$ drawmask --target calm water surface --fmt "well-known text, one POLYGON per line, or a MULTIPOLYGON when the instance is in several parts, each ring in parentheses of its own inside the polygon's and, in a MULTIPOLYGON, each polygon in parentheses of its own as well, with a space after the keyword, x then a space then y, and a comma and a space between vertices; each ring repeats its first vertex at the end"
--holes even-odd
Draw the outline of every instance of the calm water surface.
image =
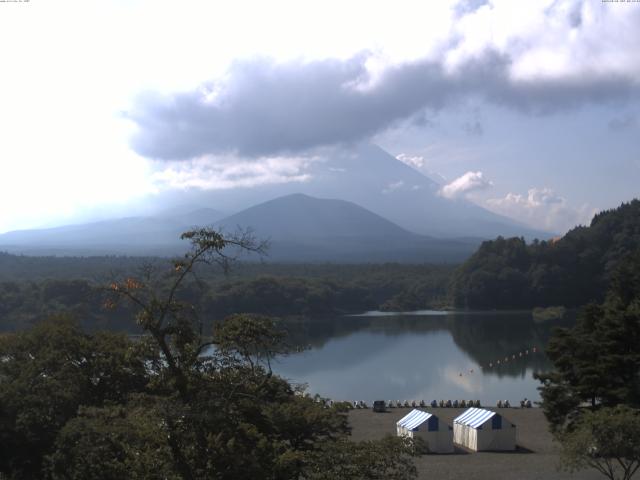
POLYGON ((507 398, 513 404, 524 398, 539 400, 538 383, 531 375, 535 372, 548 370, 551 366, 543 351, 554 326, 568 326, 569 322, 534 323, 530 312, 473 313, 423 311, 404 314, 370 312, 362 315, 300 320, 287 325, 296 345, 306 346, 308 350, 279 359, 274 368, 278 374, 296 383, 307 383, 311 393, 338 400, 363 400, 370 403, 375 399, 395 400, 478 399, 488 405, 507 398))

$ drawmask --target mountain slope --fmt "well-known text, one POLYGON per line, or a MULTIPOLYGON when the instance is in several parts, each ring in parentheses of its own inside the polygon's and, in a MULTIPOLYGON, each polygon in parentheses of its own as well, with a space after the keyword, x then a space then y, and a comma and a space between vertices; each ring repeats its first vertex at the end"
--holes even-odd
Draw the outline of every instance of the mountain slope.
POLYGON ((172 254, 184 249, 184 243, 179 240, 180 234, 195 225, 212 225, 222 215, 213 209, 200 209, 182 214, 171 212, 153 217, 131 217, 74 225, 68 225, 54 228, 13 231, 0 235, 0 249, 15 253, 36 254, 88 255, 99 254, 130 254, 159 255, 172 254))
POLYGON ((216 211, 205 209, 184 213, 168 211, 157 217, 134 217, 47 229, 10 232, 0 236, 0 249, 14 253, 68 255, 123 254, 136 255, 174 255, 183 252, 187 245, 179 239, 181 233, 196 225, 212 225, 231 232, 238 228, 251 228, 258 239, 268 239, 270 243, 267 260, 303 262, 435 262, 458 262, 467 258, 478 244, 475 240, 460 241, 436 239, 409 232, 384 218, 353 203, 341 200, 320 199, 301 194, 292 194, 262 203, 215 222, 216 211))
POLYGON ((466 258, 477 243, 473 241, 442 240, 414 234, 375 214, 351 202, 332 199, 320 199, 301 194, 291 194, 252 207, 220 221, 217 225, 229 231, 238 226, 251 228, 257 237, 270 239, 269 259, 283 261, 324 261, 357 262, 367 261, 434 262, 455 262, 466 258))
POLYGON ((350 200, 383 216, 409 230, 421 234, 446 238, 457 237, 476 237, 493 238, 498 235, 549 238, 549 233, 534 230, 505 217, 493 213, 465 199, 448 199, 437 194, 441 186, 413 168, 405 164, 375 145, 362 145, 348 155, 338 155, 326 164, 317 164, 316 182, 310 181, 309 186, 317 195, 350 200))
POLYGON ((350 202, 333 199, 318 199, 302 194, 292 194, 271 200, 249 208, 218 222, 218 225, 229 227, 236 225, 250 226, 260 235, 282 240, 336 237, 358 237, 367 236, 393 238, 411 238, 416 236, 382 217, 350 202))
POLYGON ((375 145, 364 144, 344 149, 337 149, 322 153, 310 161, 301 173, 305 173, 304 180, 285 183, 256 185, 249 188, 240 188, 203 191, 196 189, 166 192, 162 200, 168 204, 187 201, 203 205, 211 205, 226 211, 239 211, 263 202, 294 193, 302 193, 313 197, 342 199, 359 205, 385 218, 407 230, 425 235, 442 238, 469 237, 494 238, 499 235, 506 236, 523 236, 528 239, 538 238, 543 239, 552 238, 552 234, 530 228, 506 217, 500 216, 464 199, 453 200, 441 197, 438 193, 441 186, 415 169, 405 164, 375 145))

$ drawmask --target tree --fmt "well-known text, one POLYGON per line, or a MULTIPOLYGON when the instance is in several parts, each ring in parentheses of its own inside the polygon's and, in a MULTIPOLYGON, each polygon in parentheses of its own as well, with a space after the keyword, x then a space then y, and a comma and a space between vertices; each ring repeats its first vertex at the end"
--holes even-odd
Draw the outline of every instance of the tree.
POLYGON ((387 436, 380 441, 373 441, 356 443, 345 440, 325 443, 320 450, 315 451, 310 455, 312 459, 304 470, 304 478, 308 480, 404 480, 414 477, 417 473, 412 457, 419 454, 419 449, 411 439, 387 436))
POLYGON ((386 478, 406 480, 416 477, 410 458, 416 451, 411 441, 391 437, 381 442, 348 442, 349 428, 345 411, 338 407, 327 408, 271 371, 271 359, 288 351, 284 333, 272 318, 250 315, 233 315, 217 326, 210 335, 204 334, 200 317, 190 303, 180 299, 184 284, 200 263, 215 263, 226 269, 233 258, 228 249, 260 251, 262 247, 246 234, 228 238, 213 230, 203 229, 183 234, 193 247, 185 257, 172 263, 171 273, 159 280, 153 269, 146 268, 140 278, 129 277, 108 286, 105 307, 114 308, 124 300, 137 308, 136 320, 146 335, 135 341, 119 336, 85 333, 68 321, 54 322, 25 333, 9 335, 0 345, 0 440, 0 471, 12 478, 45 478, 54 480, 90 478, 226 479, 249 478, 274 479, 327 478, 322 472, 343 470, 352 478, 386 478))
POLYGON ((179 476, 174 472, 170 461, 171 455, 166 440, 166 432, 162 423, 157 421, 156 403, 143 398, 130 401, 125 405, 114 405, 101 408, 89 407, 80 407, 77 416, 68 421, 57 436, 52 455, 46 456, 45 465, 46 476, 54 480, 110 480, 120 478, 126 478, 134 480, 180 480, 179 476))
POLYGON ((623 406, 612 408, 603 408, 593 412, 585 412, 571 431, 562 435, 562 462, 564 467, 570 471, 576 471, 588 467, 595 469, 611 480, 630 480, 640 467, 640 411, 623 406))
POLYGON ((591 302, 602 302, 608 284, 617 268, 624 265, 627 257, 635 251, 640 243, 640 200, 636 199, 615 209, 597 214, 589 226, 579 226, 566 233, 562 238, 528 244, 517 238, 505 239, 501 237, 483 243, 475 253, 456 270, 451 282, 450 297, 456 306, 468 308, 525 308, 560 305, 570 307, 579 307, 591 302))
POLYGON ((547 354, 554 364, 554 372, 536 375, 542 383, 541 389, 542 406, 554 432, 559 433, 571 428, 573 423, 579 418, 586 405, 591 411, 603 406, 613 407, 621 404, 640 408, 640 274, 640 252, 624 260, 615 274, 603 305, 591 305, 585 308, 575 327, 556 331, 547 348, 547 354))
POLYGON ((131 393, 145 391, 149 381, 143 343, 133 344, 123 335, 103 333, 92 335, 82 332, 76 323, 67 317, 54 317, 28 331, 0 336, 0 471, 18 478, 34 478, 40 474, 44 457, 52 448, 57 436, 66 423, 75 416, 80 406, 101 406, 109 402, 120 403, 131 393))

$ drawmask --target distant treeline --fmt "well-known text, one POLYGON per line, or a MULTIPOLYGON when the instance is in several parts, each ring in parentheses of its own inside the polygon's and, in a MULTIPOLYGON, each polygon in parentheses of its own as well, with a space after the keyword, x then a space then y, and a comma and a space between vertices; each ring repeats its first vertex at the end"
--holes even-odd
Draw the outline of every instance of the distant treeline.
POLYGON ((529 308, 539 306, 563 305, 569 307, 581 306, 592 301, 602 302, 612 273, 621 261, 640 248, 640 201, 636 199, 615 209, 602 212, 594 217, 589 227, 576 227, 561 238, 554 241, 538 241, 528 244, 521 238, 500 238, 483 243, 475 254, 455 271, 450 288, 451 303, 458 307, 480 309, 529 308))
MULTIPOLYGON (((238 264, 231 275, 226 277, 209 269, 202 269, 197 279, 182 286, 178 298, 196 306, 205 325, 233 313, 255 313, 278 316, 319 315, 353 313, 374 309, 399 310, 431 308, 443 305, 453 267, 444 265, 407 265, 393 264, 371 265, 300 265, 238 264)), ((0 259, 5 265, 13 263, 17 268, 22 264, 28 267, 21 272, 21 281, 0 281, 0 331, 25 329, 53 314, 70 313, 88 330, 98 329, 136 331, 133 311, 121 306, 115 309, 104 309, 105 289, 111 279, 133 277, 142 278, 145 264, 155 273, 156 281, 162 282, 162 272, 171 266, 167 259, 138 259, 123 257, 113 257, 113 266, 109 264, 108 257, 89 258, 85 259, 45 257, 41 260, 53 278, 41 279, 36 257, 19 257, 3 254, 0 259)), ((2 268, 3 277, 7 278, 7 271, 2 268)))
MULTIPOLYGON (((236 263, 228 276, 213 268, 201 268, 196 271, 197 279, 182 286, 181 298, 197 306, 205 322, 212 322, 233 313, 253 313, 282 316, 342 314, 374 309, 402 311, 450 306, 473 309, 520 309, 558 305, 576 308, 592 301, 602 302, 611 274, 622 259, 640 248, 640 201, 634 200, 615 209, 597 214, 589 227, 577 227, 558 240, 527 243, 521 238, 501 238, 484 242, 472 257, 457 269, 451 265, 361 264, 310 264, 236 263)), ((24 329, 52 314, 70 312, 88 329, 136 330, 132 312, 125 309, 106 310, 102 307, 104 287, 113 280, 149 274, 157 279, 172 265, 168 259, 152 257, 32 257, 0 253, 0 330, 24 329)))

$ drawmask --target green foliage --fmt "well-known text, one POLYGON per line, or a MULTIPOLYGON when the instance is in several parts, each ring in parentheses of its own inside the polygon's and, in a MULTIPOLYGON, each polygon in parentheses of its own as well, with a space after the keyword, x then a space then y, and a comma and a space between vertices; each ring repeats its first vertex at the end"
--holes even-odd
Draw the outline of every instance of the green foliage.
POLYGON ((125 478, 136 480, 176 480, 181 478, 172 471, 170 450, 165 440, 167 433, 158 418, 154 403, 130 401, 127 406, 117 405, 100 408, 90 407, 80 407, 77 416, 68 421, 58 434, 52 453, 46 458, 45 475, 54 480, 83 480, 87 479, 106 480, 125 478))
POLYGON ((583 312, 576 326, 571 329, 559 329, 547 346, 547 354, 554 363, 555 371, 537 376, 543 383, 541 391, 545 413, 556 433, 571 429, 587 404, 592 410, 601 406, 611 407, 622 404, 640 408, 640 275, 640 250, 635 255, 626 257, 613 277, 612 287, 607 294, 606 301, 601 305, 590 305, 583 312))
POLYGON ((602 212, 594 217, 589 227, 576 227, 559 240, 545 242, 535 241, 528 246, 522 238, 499 238, 482 244, 476 253, 455 272, 450 289, 452 303, 460 307, 485 309, 502 308, 527 308, 556 305, 575 307, 594 301, 600 302, 613 273, 622 259, 633 252, 640 243, 640 200, 634 200, 614 210, 602 212))
POLYGON ((565 468, 573 472, 589 467, 595 469, 611 480, 630 480, 640 466, 640 410, 623 406, 612 408, 603 408, 593 412, 585 412, 572 430, 561 437, 562 445, 562 463, 565 468))
POLYGON ((86 335, 69 319, 61 317, 40 324, 29 331, 0 337, 0 442, 0 472, 13 472, 15 478, 28 478, 40 471, 43 457, 49 452, 61 428, 75 416, 80 406, 100 406, 110 402, 122 402, 129 393, 144 391, 149 380, 141 344, 132 344, 123 335, 109 334, 86 335))
POLYGON ((418 455, 415 445, 411 440, 404 437, 394 437, 388 436, 380 441, 366 441, 357 443, 346 440, 335 442, 328 442, 322 445, 320 449, 309 454, 310 460, 304 472, 304 478, 310 480, 407 480, 415 477, 417 473, 412 457, 418 455))
MULTIPOLYGON (((146 335, 137 340, 106 333, 86 334, 75 324, 64 317, 45 322, 32 329, 2 336, 0 342, 0 474, 9 478, 92 479, 130 478, 137 479, 225 479, 256 478, 265 479, 336 478, 371 478, 414 479, 416 470, 409 458, 417 452, 411 442, 391 439, 380 442, 353 443, 348 441, 349 427, 344 409, 327 408, 270 371, 272 356, 288 352, 285 336, 273 319, 254 315, 233 315, 217 325, 211 337, 205 335, 195 308, 181 297, 190 293, 186 279, 198 264, 215 263, 226 269, 231 258, 225 251, 228 246, 252 250, 259 247, 247 236, 226 238, 206 229, 185 234, 194 247, 184 258, 174 261, 170 272, 158 279, 150 269, 141 279, 130 278, 110 284, 107 304, 113 307, 124 302, 136 310, 135 320, 146 335), (332 469, 338 476, 317 476, 332 469)), ((55 288, 51 295, 73 295, 73 290, 55 288)))
POLYGON ((259 365, 261 361, 265 361, 270 371, 269 361, 277 355, 285 355, 290 351, 285 343, 286 333, 278 327, 278 323, 272 318, 256 315, 236 314, 227 317, 223 323, 215 325, 213 332, 214 343, 223 354, 233 357, 237 357, 241 360, 246 362, 253 368, 259 365))
POLYGON ((270 315, 282 315, 321 314, 360 311, 377 306, 366 289, 322 279, 286 278, 281 278, 270 276, 261 276, 254 279, 223 284, 215 292, 211 291, 204 301, 204 305, 207 310, 229 315, 235 312, 239 305, 243 312, 270 315))
POLYGON ((533 309, 532 314, 533 320, 540 323, 545 322, 559 320, 563 319, 567 312, 566 308, 562 306, 552 306, 544 308, 542 307, 537 307, 533 309))
MULTIPOLYGON (((443 305, 452 268, 447 266, 413 265, 263 265, 241 264, 239 274, 234 272, 227 277, 212 274, 202 266, 194 265, 198 280, 186 278, 177 289, 181 300, 195 306, 200 311, 212 312, 211 316, 203 319, 203 328, 209 332, 212 322, 238 312, 282 316, 310 316, 354 313, 380 308, 388 310, 413 310, 443 305)), ((52 278, 38 281, 8 281, 0 283, 0 331, 13 331, 26 329, 53 314, 67 314, 79 319, 83 328, 88 331, 105 330, 141 333, 142 329, 130 321, 135 312, 132 305, 123 304, 117 309, 104 309, 104 288, 95 286, 87 279, 52 278)), ((113 271, 123 271, 116 278, 147 278, 149 273, 165 271, 148 259, 146 264, 114 257, 113 271), (121 265, 129 265, 129 271, 121 265)), ((81 259, 14 257, 36 271, 40 261, 42 270, 49 271, 51 262, 64 272, 68 267, 70 275, 88 273, 78 266, 81 259)), ((156 277, 152 289, 167 292, 173 275, 156 277)), ((3 273, 2 268, 3 257, 12 257, 0 253, 0 279, 3 273)), ((107 261, 97 264, 106 269, 108 265, 107 261)))

